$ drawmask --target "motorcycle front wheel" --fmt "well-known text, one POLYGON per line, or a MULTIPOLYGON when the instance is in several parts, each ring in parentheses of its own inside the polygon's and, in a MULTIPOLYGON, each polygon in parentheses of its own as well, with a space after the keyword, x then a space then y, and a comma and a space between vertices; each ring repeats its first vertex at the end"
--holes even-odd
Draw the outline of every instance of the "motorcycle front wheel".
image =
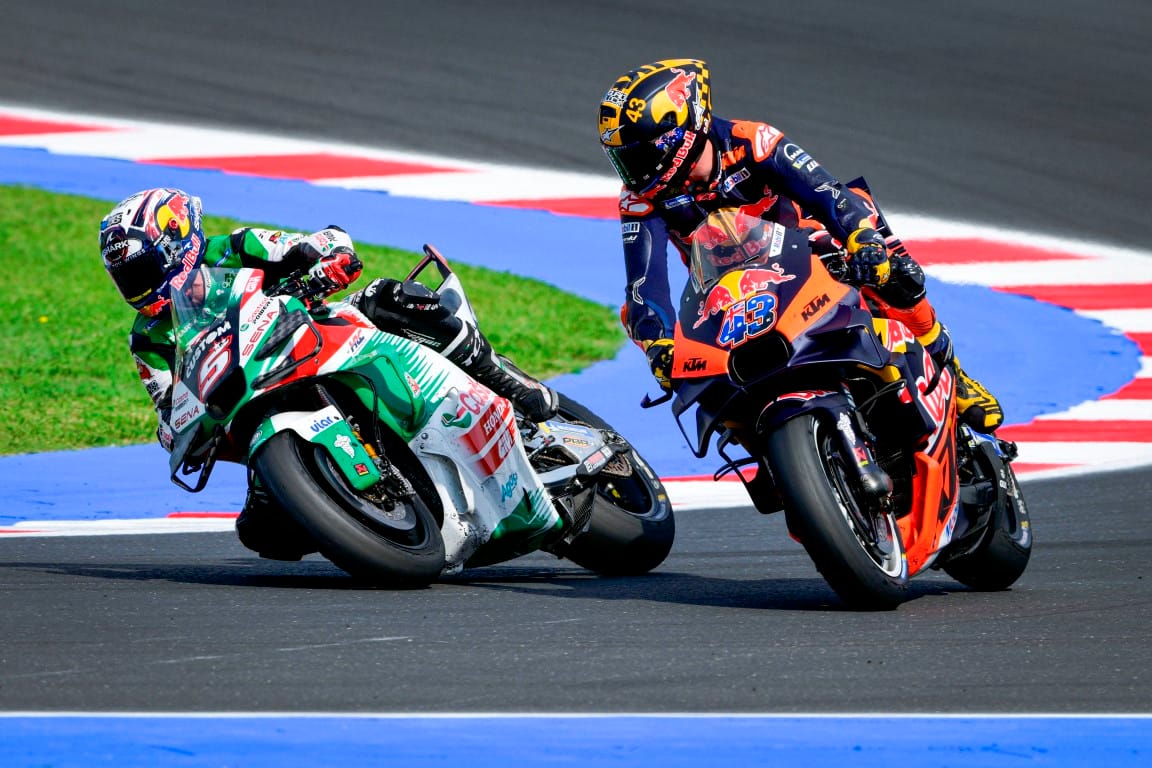
MULTIPOLYGON (((635 450, 631 448, 619 458, 619 470, 609 468, 599 476, 589 527, 563 551, 564 557, 587 569, 603 575, 618 576, 642 575, 659 566, 670 552, 675 537, 675 520, 666 491, 657 475, 635 450)), ((609 424, 591 410, 561 393, 559 415, 562 419, 617 434, 609 424)))
POLYGON ((908 576, 903 544, 895 516, 891 511, 879 510, 863 498, 838 448, 833 424, 812 414, 800 414, 767 436, 765 458, 773 473, 783 504, 789 531, 799 540, 823 577, 846 605, 858 610, 891 610, 906 598, 908 576))
POLYGON ((419 492, 404 500, 385 500, 356 490, 344 478, 324 448, 308 442, 291 432, 281 432, 270 438, 254 459, 254 468, 267 490, 286 511, 309 532, 323 556, 352 576, 375 585, 398 588, 423 588, 438 578, 445 565, 445 549, 437 521, 419 492))

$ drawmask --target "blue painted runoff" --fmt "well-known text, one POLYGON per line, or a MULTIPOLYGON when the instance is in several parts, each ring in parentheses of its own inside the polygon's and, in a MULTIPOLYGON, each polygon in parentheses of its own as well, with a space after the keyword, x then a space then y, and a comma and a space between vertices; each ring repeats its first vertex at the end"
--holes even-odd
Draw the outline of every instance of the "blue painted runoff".
POLYGON ((632 716, 314 716, 101 717, 15 715, 0 718, 0 762, 7 768, 50 766, 54 768, 134 768, 224 766, 252 768, 330 765, 497 768, 509 766, 545 766, 686 768, 801 764, 807 768, 890 768, 894 765, 995 768, 1050 767, 1132 768, 1152 764, 1152 720, 1139 717, 960 717, 632 716))
MULTIPOLYGON (((436 244, 448 259, 535 278, 607 306, 617 306, 623 296, 624 275, 617 222, 482 205, 399 197, 379 192, 330 188, 299 182, 141 164, 121 160, 58 155, 40 149, 0 148, 0 184, 22 185, 116 201, 142 188, 175 185, 201 197, 207 212, 301 231, 338 223, 360 241, 419 251, 425 241, 436 244)), ((951 284, 930 279, 929 292, 940 316, 951 329, 965 369, 995 391, 1004 404, 1008 423, 1021 423, 1115 391, 1132 379, 1139 368, 1140 351, 1136 343, 1098 322, 1053 305, 976 286, 951 284)), ((166 456, 155 445, 0 458, 0 485, 8 502, 0 515, 0 526, 21 520, 153 517, 176 511, 238 511, 243 498, 243 476, 237 467, 220 467, 205 492, 194 497, 169 483, 166 456)), ((719 462, 694 458, 666 406, 644 412, 638 405, 645 393, 658 393, 639 350, 627 344, 613 359, 549 382, 591 408, 623 432, 663 477, 711 474, 719 462)), ((93 221, 93 260, 98 222, 93 221)), ((125 308, 125 331, 130 323, 130 311, 125 308)), ((681 269, 673 258, 673 276, 681 269)))

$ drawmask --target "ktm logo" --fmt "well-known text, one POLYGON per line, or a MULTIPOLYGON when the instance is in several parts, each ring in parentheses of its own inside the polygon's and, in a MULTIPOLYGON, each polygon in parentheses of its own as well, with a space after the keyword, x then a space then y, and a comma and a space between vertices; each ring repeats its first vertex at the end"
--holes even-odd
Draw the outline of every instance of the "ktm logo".
POLYGON ((807 320, 814 316, 818 311, 830 302, 830 298, 827 293, 820 296, 814 299, 805 306, 801 314, 803 320, 807 320))
POLYGON ((681 369, 683 373, 688 373, 700 371, 705 369, 707 364, 705 359, 699 358, 691 358, 683 363, 681 369))

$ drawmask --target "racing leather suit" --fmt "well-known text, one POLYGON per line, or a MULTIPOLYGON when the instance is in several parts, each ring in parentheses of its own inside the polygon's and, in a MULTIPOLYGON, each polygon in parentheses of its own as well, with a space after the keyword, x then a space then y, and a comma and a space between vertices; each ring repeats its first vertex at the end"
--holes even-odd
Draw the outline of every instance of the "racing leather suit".
MULTIPOLYGON (((623 320, 630 337, 637 343, 672 337, 676 318, 667 275, 666 244, 672 242, 686 264, 691 247, 686 240, 709 213, 722 208, 740 207, 746 212, 789 227, 810 229, 814 247, 822 247, 829 237, 843 244, 850 233, 862 226, 872 227, 886 235, 893 254, 892 276, 882 288, 874 289, 891 305, 908 310, 924 297, 924 275, 888 231, 866 191, 850 189, 827 172, 814 158, 766 122, 729 121, 714 116, 709 133, 718 160, 711 182, 649 201, 625 190, 621 195, 620 206, 627 284, 623 320)), ((931 330, 931 324, 915 333, 919 336, 931 330)), ((935 318, 928 306, 925 315, 935 318)))
MULTIPOLYGON (((301 247, 314 241, 326 243, 326 251, 334 247, 353 249, 353 243, 347 234, 336 228, 327 228, 313 235, 243 227, 229 234, 206 238, 205 251, 202 260, 203 266, 227 268, 256 268, 268 273, 270 283, 279 281, 293 272, 311 266, 322 254, 318 248, 301 247)), ((171 311, 165 311, 152 318, 138 313, 130 332, 129 343, 141 381, 156 407, 159 420, 157 437, 166 450, 171 450, 172 431, 168 421, 176 346, 171 311)))
MULTIPOLYGON (((691 250, 687 239, 708 214, 722 208, 739 207, 745 212, 791 227, 809 230, 814 252, 827 252, 839 248, 853 231, 871 226, 884 236, 889 253, 890 277, 882 286, 864 286, 862 292, 876 313, 905 323, 941 367, 954 362, 951 337, 925 296, 925 274, 888 227, 861 179, 844 185, 823 168, 812 156, 774 127, 764 122, 734 121, 713 117, 708 134, 716 162, 710 181, 677 191, 667 191, 652 200, 623 189, 619 205, 627 284, 621 318, 631 339, 646 350, 655 340, 672 338, 677 317, 671 297, 667 264, 667 243, 674 244, 686 265, 691 250)), ((972 400, 997 415, 992 430, 1000 421, 998 404, 979 383, 963 375, 965 386, 971 385, 980 391, 972 400)), ((961 410, 966 404, 961 392, 961 410)))

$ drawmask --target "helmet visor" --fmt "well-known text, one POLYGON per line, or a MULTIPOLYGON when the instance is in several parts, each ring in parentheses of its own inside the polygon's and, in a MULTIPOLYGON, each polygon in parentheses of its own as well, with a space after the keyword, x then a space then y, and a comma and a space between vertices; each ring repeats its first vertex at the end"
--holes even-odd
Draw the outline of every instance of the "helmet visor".
POLYGON ((675 155, 685 142, 686 131, 681 127, 675 127, 650 140, 636 142, 620 147, 605 147, 606 152, 626 187, 635 193, 643 193, 654 186, 669 160, 675 155))
POLYGON ((166 282, 167 278, 164 260, 157 251, 151 249, 107 266, 109 274, 126 301, 136 309, 155 300, 154 295, 166 282))
POLYGON ((649 141, 636 142, 622 147, 605 147, 605 150, 626 187, 637 194, 646 194, 660 183, 674 188, 685 180, 699 156, 699 149, 693 150, 693 146, 703 148, 704 141, 699 134, 677 126, 649 141))
POLYGON ((658 148, 651 142, 640 142, 622 147, 605 147, 605 151, 615 168, 625 187, 634 192, 640 193, 651 187, 656 178, 656 173, 665 157, 665 151, 658 148))

